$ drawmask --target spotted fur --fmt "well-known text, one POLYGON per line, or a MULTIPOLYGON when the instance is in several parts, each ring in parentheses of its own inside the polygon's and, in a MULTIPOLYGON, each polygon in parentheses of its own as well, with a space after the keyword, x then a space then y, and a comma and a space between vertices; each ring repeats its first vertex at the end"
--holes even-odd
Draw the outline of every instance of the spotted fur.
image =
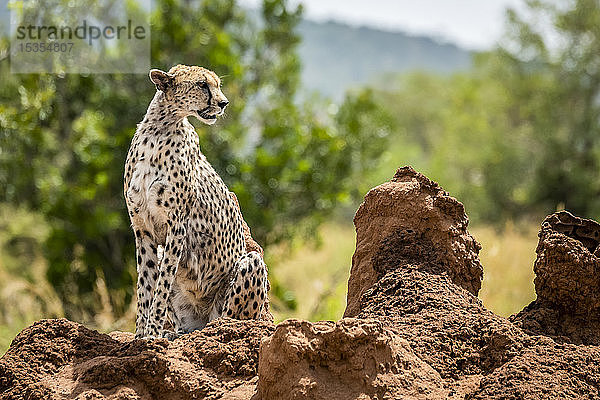
POLYGON ((240 319, 256 318, 266 311, 267 281, 266 267, 260 255, 254 251, 246 254, 241 213, 227 187, 201 152, 197 133, 187 118, 192 115, 210 126, 223 114, 228 101, 220 89, 220 79, 213 72, 200 67, 178 65, 167 72, 152 69, 150 79, 158 88, 142 122, 138 126, 129 150, 125 167, 124 190, 128 210, 135 235, 138 271, 136 337, 170 337, 204 327, 209 321, 224 316, 240 319), (176 332, 163 329, 168 317, 176 332))

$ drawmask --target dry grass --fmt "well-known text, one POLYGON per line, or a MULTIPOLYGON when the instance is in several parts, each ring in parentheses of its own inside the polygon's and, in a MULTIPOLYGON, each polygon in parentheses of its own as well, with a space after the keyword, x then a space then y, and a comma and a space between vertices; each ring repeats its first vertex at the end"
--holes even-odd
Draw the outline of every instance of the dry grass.
POLYGON ((296 309, 285 308, 275 299, 273 303, 274 314, 277 321, 287 318, 299 318, 315 320, 324 319, 340 319, 345 308, 347 287, 347 282, 351 265, 351 259, 355 245, 355 233, 352 227, 335 224, 325 224, 320 230, 320 243, 293 247, 279 246, 267 249, 266 259, 272 279, 285 289, 284 296, 295 299, 296 309))
POLYGON ((0 354, 4 353, 15 335, 22 329, 38 319, 46 317, 62 316, 63 312, 61 302, 51 285, 45 280, 46 264, 42 256, 40 245, 48 233, 48 229, 41 216, 26 210, 7 206, 3 204, 0 207, 0 354))
POLYGON ((483 247, 480 253, 480 259, 484 268, 484 278, 479 296, 487 308, 502 316, 508 316, 519 311, 530 302, 535 299, 533 265, 536 257, 537 235, 538 227, 534 225, 527 225, 523 227, 517 227, 512 224, 508 224, 501 232, 491 227, 477 227, 470 230, 474 237, 481 243, 483 247))

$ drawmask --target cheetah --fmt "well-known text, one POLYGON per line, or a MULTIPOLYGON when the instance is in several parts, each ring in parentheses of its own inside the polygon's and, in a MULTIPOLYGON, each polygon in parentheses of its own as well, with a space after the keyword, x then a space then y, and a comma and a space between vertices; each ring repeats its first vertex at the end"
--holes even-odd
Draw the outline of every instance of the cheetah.
POLYGON ((222 115, 229 102, 221 90, 219 77, 213 72, 202 67, 178 65, 166 72, 152 68, 149 75, 157 90, 142 121, 137 127, 128 152, 124 176, 124 192, 128 211, 135 237, 137 273, 137 308, 135 338, 175 337, 202 328, 209 322, 220 317, 243 319, 259 319, 266 309, 268 284, 266 267, 260 254, 254 251, 246 254, 242 216, 234 196, 200 150, 198 135, 187 117, 195 117, 205 124, 212 125, 222 115), (164 329, 169 319, 174 331, 164 329))

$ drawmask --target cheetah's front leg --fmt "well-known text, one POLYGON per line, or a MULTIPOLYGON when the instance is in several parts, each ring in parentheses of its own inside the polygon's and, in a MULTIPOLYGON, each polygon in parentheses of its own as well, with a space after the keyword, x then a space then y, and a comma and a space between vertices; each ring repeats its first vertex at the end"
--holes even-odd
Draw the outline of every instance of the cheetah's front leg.
POLYGON ((147 324, 149 311, 152 303, 152 297, 158 275, 159 262, 156 244, 150 234, 140 229, 135 229, 136 243, 136 260, 138 277, 137 282, 137 303, 136 326, 135 338, 140 338, 144 336, 145 328, 147 324))
POLYGON ((184 248, 185 244, 185 229, 182 222, 179 218, 176 222, 169 221, 168 232, 164 249, 164 254, 160 261, 159 274, 154 290, 152 302, 145 331, 145 337, 162 337, 164 333, 164 328, 168 303, 168 297, 171 293, 171 289, 184 248))
POLYGON ((259 253, 253 251, 243 256, 237 263, 231 283, 226 293, 223 310, 221 316, 244 320, 249 319, 256 319, 263 314, 267 297, 268 284, 267 277, 267 269, 265 264, 259 253))

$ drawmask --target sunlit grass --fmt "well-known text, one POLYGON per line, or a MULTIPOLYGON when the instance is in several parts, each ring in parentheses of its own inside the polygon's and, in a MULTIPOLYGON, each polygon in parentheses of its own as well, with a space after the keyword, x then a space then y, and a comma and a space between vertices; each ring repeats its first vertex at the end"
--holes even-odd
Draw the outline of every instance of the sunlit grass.
POLYGON ((273 313, 277 321, 289 318, 300 318, 312 320, 329 319, 340 319, 343 313, 346 303, 347 282, 351 265, 351 260, 355 245, 355 237, 354 230, 351 226, 335 224, 326 224, 319 230, 320 243, 305 245, 297 247, 278 246, 267 249, 266 259, 272 279, 285 290, 284 296, 294 299, 295 309, 286 308, 279 299, 273 299, 273 313))
POLYGON ((534 224, 518 227, 512 224, 508 224, 503 230, 499 231, 492 227, 481 226, 471 229, 471 233, 483 245, 480 254, 480 259, 484 269, 484 277, 479 295, 486 307, 499 315, 508 316, 519 311, 526 305, 535 299, 533 265, 536 258, 537 235, 538 227, 534 224))

